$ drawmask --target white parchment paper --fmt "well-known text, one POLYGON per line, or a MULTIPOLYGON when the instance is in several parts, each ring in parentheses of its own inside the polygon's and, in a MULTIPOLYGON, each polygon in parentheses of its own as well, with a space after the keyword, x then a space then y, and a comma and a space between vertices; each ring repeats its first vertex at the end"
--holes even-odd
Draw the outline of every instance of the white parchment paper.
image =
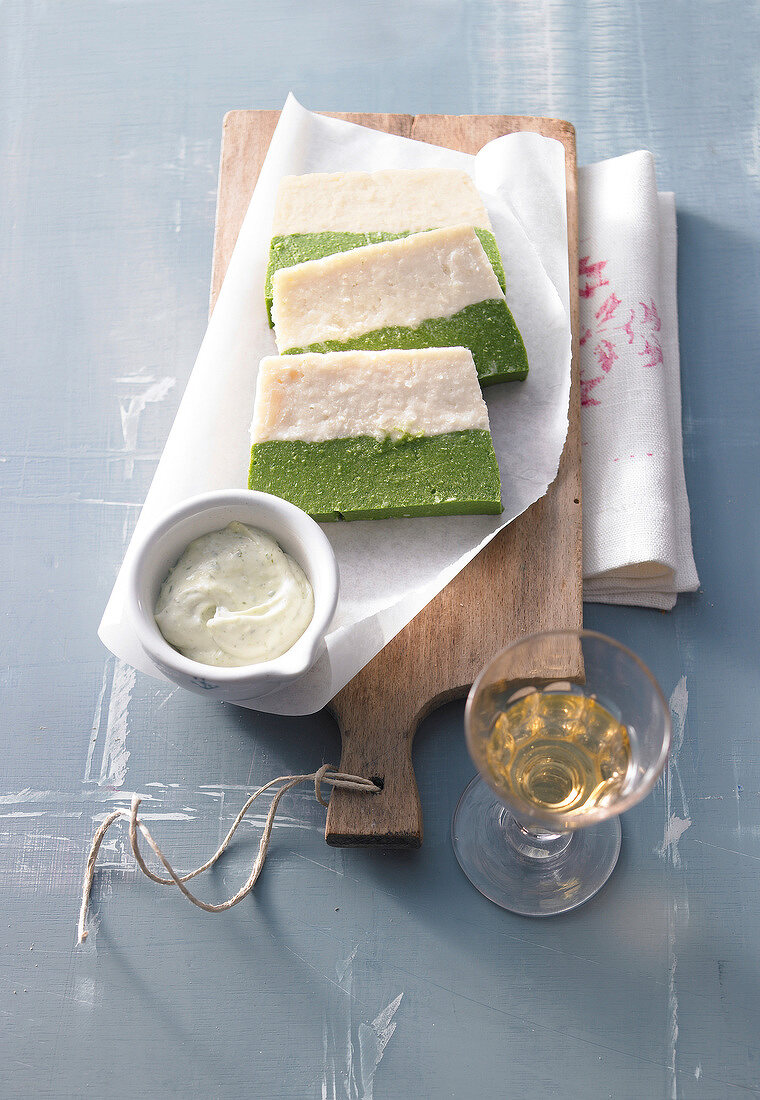
MULTIPOLYGON (((502 528, 543 495, 554 478, 566 435, 571 355, 564 150, 560 142, 529 133, 504 136, 488 144, 474 157, 310 113, 289 95, 260 174, 216 306, 134 533, 183 500, 200 492, 246 486, 250 449, 249 433, 259 359, 277 351, 264 306, 264 284, 276 191, 282 175, 329 171, 429 167, 460 168, 470 173, 487 206, 504 264, 508 302, 525 342, 530 366, 528 380, 488 387, 485 392, 501 476, 504 511, 501 516, 468 516, 323 524, 335 551, 341 574, 341 596, 322 659, 302 680, 251 705, 271 713, 304 714, 320 709, 502 528)), ((117 657, 157 678, 163 678, 143 652, 125 616, 122 565, 100 626, 99 637, 117 657)))

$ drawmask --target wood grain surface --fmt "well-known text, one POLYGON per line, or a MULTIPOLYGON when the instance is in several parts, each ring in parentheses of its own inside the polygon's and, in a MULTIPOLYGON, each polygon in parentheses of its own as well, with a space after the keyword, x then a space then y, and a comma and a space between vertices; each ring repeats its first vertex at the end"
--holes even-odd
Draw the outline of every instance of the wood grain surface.
MULTIPOLYGON (((337 118, 473 154, 494 137, 518 131, 533 131, 560 140, 565 147, 566 165, 572 346, 572 379, 568 435, 557 477, 546 495, 493 539, 331 702, 342 736, 341 770, 382 779, 383 791, 372 799, 338 790, 331 797, 326 828, 326 841, 334 846, 363 845, 418 847, 422 840, 422 815, 411 759, 413 737, 422 718, 440 703, 464 694, 482 666, 499 649, 521 635, 549 629, 579 628, 582 623, 581 497, 577 258, 578 244, 575 134, 571 124, 557 120, 520 116, 334 114, 337 118)), ((212 310, 279 113, 274 111, 232 111, 224 117, 211 294, 212 310)))

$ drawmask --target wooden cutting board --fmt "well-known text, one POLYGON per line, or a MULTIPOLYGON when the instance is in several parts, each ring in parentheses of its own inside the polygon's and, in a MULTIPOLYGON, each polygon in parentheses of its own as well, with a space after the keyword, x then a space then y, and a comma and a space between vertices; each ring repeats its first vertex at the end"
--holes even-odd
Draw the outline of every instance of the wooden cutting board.
MULTIPOLYGON (((330 703, 342 734, 341 770, 382 780, 382 793, 370 796, 336 790, 331 795, 325 836, 329 844, 418 847, 423 839, 421 809, 411 758, 413 736, 422 718, 442 702, 464 695, 480 669, 496 651, 521 635, 549 629, 579 629, 582 622, 580 414, 579 385, 577 176, 574 128, 566 121, 520 116, 462 116, 375 114, 334 114, 338 117, 376 129, 473 154, 494 137, 518 131, 533 131, 558 140, 565 146, 567 193, 571 318, 573 338, 572 375, 568 436, 556 479, 544 497, 506 528, 379 653, 330 703)), ((224 119, 211 293, 212 310, 279 114, 275 111, 232 111, 224 119)))

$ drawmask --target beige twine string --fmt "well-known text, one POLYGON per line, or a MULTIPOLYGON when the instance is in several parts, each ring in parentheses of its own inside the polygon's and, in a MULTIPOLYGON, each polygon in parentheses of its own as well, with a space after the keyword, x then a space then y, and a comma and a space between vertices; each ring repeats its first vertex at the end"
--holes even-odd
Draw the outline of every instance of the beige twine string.
POLYGON ((192 904, 208 912, 222 912, 236 905, 251 892, 260 874, 267 856, 274 821, 280 801, 287 792, 303 782, 314 781, 315 798, 324 806, 328 805, 322 794, 322 783, 358 792, 377 793, 382 789, 374 782, 365 778, 335 771, 331 765, 325 764, 313 774, 279 777, 263 785, 250 796, 241 809, 224 840, 214 854, 203 864, 191 872, 181 875, 176 872, 145 825, 137 816, 141 798, 133 794, 130 811, 118 810, 108 816, 94 835, 86 866, 78 926, 77 942, 82 945, 89 934, 85 927, 98 854, 107 830, 120 818, 128 819, 131 849, 140 870, 152 881, 163 886, 176 886, 192 904), (223 854, 254 801, 263 793, 277 784, 283 784, 274 797, 267 815, 257 854, 250 875, 238 892, 224 902, 217 904, 206 903, 193 894, 184 884, 213 866, 223 854), (138 831, 148 843, 170 877, 165 878, 153 873, 145 863, 139 848, 138 831))

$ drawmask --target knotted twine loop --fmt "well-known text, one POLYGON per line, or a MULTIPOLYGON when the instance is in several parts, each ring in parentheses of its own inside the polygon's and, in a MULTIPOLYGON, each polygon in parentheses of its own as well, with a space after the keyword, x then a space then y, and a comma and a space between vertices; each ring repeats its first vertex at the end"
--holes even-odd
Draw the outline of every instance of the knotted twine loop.
POLYGON ((322 793, 322 784, 365 793, 378 793, 381 789, 376 783, 363 777, 335 771, 332 765, 326 764, 313 773, 278 777, 258 788, 246 801, 218 849, 204 864, 183 875, 177 873, 146 826, 137 816, 142 798, 133 794, 130 811, 118 810, 110 814, 103 822, 94 835, 85 871, 77 935, 78 944, 84 943, 89 933, 85 927, 98 854, 104 838, 111 825, 121 818, 129 820, 129 836, 132 853, 138 866, 144 875, 159 885, 178 888, 191 903, 207 912, 222 912, 235 906, 252 891, 263 868, 279 803, 285 794, 303 782, 313 781, 315 797, 324 807, 329 806, 322 793), (205 902, 190 891, 184 884, 213 866, 224 853, 251 806, 260 795, 278 784, 283 784, 274 796, 266 818, 256 857, 250 874, 238 892, 222 903, 214 904, 205 902), (139 833, 143 836, 168 874, 168 878, 155 874, 144 861, 139 845, 139 833))

